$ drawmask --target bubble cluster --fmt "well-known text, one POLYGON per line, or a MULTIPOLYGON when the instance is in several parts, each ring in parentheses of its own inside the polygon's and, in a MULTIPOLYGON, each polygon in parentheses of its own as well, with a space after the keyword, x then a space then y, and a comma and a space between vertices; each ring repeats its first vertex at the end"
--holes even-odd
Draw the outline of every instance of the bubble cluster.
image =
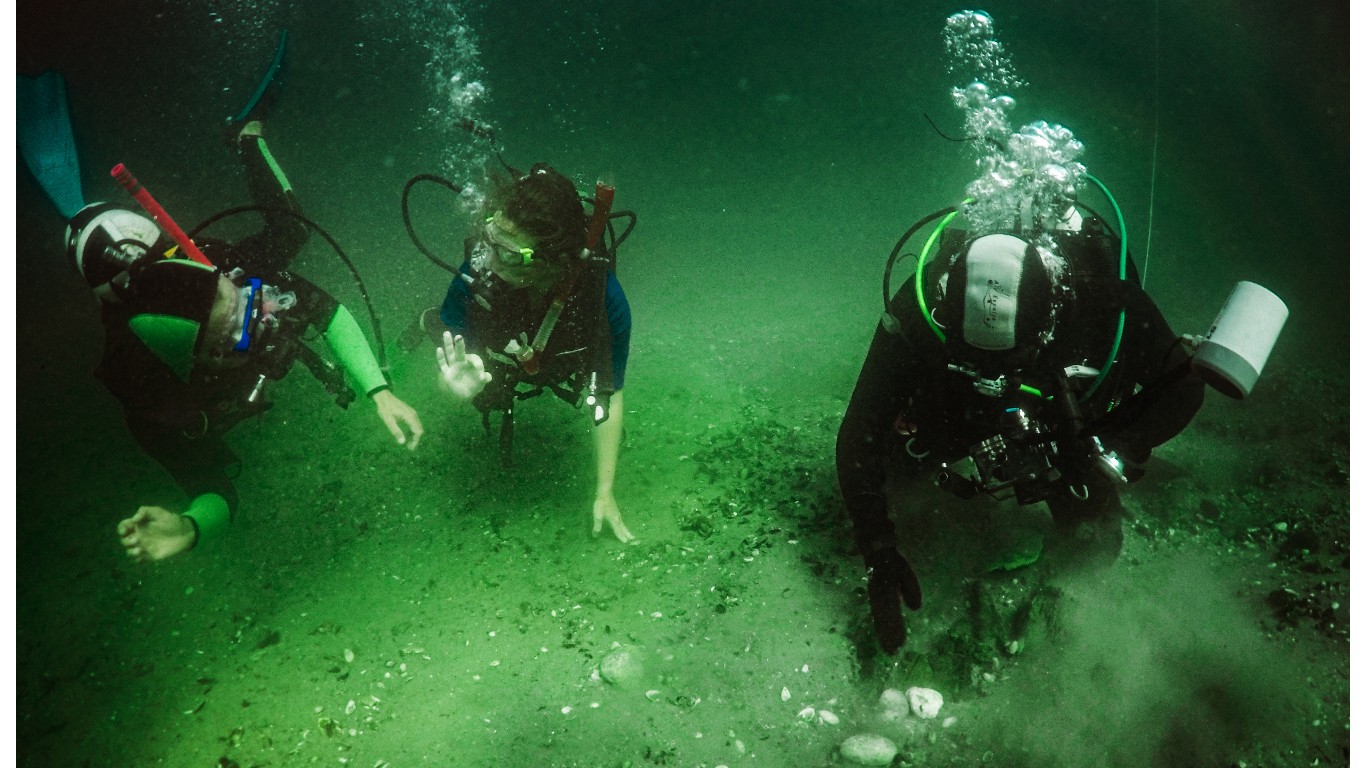
POLYGON ((964 114, 964 127, 967 135, 981 151, 1004 142, 1012 132, 1012 125, 1008 114, 1017 106, 1015 100, 1007 95, 993 96, 989 86, 979 81, 975 81, 966 86, 953 88, 951 92, 954 103, 964 114))
POLYGON ((466 3, 438 0, 410 0, 371 11, 375 14, 393 14, 406 28, 398 42, 406 44, 417 43, 427 53, 426 76, 431 86, 432 100, 426 111, 429 126, 443 136, 442 158, 439 171, 457 183, 464 182, 464 189, 459 197, 459 207, 468 213, 476 212, 484 203, 480 184, 493 159, 495 149, 491 137, 497 135, 487 116, 491 93, 484 80, 479 35, 466 19, 466 3))
POLYGON ((1025 85, 1017 76, 1001 42, 995 38, 994 21, 983 11, 962 11, 947 18, 944 35, 951 73, 967 73, 967 83, 950 90, 954 105, 963 112, 965 133, 976 156, 980 176, 967 186, 967 195, 975 201, 962 210, 974 231, 1021 231, 1045 246, 1052 242, 1048 232, 1059 225, 1075 201, 1078 189, 1085 181, 1086 169, 1078 160, 1084 148, 1068 128, 1040 121, 1032 122, 1015 131, 1011 118, 1017 101, 1003 91, 1025 85))
POLYGON ((1036 121, 1011 134, 1001 148, 978 159, 981 175, 967 186, 967 195, 975 200, 963 212, 976 231, 1013 230, 1017 227, 1026 232, 1045 233, 1059 224, 1075 201, 1079 188, 1084 184, 1086 168, 1078 159, 1084 148, 1067 127, 1036 121))
POLYGON ((1003 92, 1026 85, 1015 73, 1013 64, 1003 45, 995 36, 994 19, 984 11, 969 11, 965 10, 952 15, 947 19, 943 34, 950 67, 950 73, 962 81, 975 81, 983 83, 994 92, 1003 92))

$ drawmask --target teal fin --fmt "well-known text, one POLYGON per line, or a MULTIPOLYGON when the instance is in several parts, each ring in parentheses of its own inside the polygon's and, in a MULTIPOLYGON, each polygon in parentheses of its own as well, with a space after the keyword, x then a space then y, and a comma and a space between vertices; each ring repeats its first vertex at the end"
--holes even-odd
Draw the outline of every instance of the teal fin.
POLYGON ((64 218, 70 219, 85 206, 78 159, 69 115, 65 82, 60 73, 50 70, 37 77, 17 76, 17 133, 20 153, 36 179, 64 218))
POLYGON ((263 104, 263 99, 281 71, 286 50, 288 30, 281 30, 280 38, 271 63, 245 105, 234 115, 226 119, 226 123, 230 126, 247 121, 259 107, 264 110, 268 103, 263 104))

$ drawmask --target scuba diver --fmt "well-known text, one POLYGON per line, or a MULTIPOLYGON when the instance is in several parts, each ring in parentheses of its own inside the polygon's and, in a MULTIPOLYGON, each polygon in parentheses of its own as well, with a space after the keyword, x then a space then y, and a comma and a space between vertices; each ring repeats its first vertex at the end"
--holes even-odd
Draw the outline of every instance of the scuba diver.
POLYGON ((372 400, 379 417, 399 444, 415 450, 424 432, 416 412, 393 393, 354 316, 328 293, 290 270, 290 264, 309 238, 292 189, 266 145, 258 113, 244 114, 229 134, 246 173, 249 190, 265 221, 261 231, 232 243, 210 237, 192 241, 121 164, 113 173, 151 216, 107 202, 85 205, 61 76, 52 71, 37 79, 20 77, 19 133, 21 153, 44 190, 67 220, 67 254, 100 301, 105 335, 104 350, 95 375, 121 403, 130 432, 141 448, 164 466, 190 499, 183 512, 148 504, 117 524, 117 532, 128 556, 136 561, 162 560, 221 536, 237 512, 240 499, 232 479, 241 462, 224 440, 225 433, 241 421, 268 411, 267 383, 282 378, 296 362, 303 362, 345 408, 358 392, 372 400), (306 344, 320 335, 341 369, 306 344))
MULTIPOLYGON (((481 411, 486 432, 493 412, 501 416, 500 445, 504 465, 509 464, 515 402, 549 391, 574 406, 587 405, 593 422, 596 480, 592 532, 597 535, 605 523, 622 543, 635 538, 623 521, 612 490, 623 433, 625 372, 630 348, 631 319, 629 304, 615 273, 615 251, 634 225, 633 212, 610 213, 613 189, 599 182, 593 198, 581 198, 573 182, 547 164, 536 164, 525 175, 508 167, 511 176, 496 174, 478 231, 464 241, 464 259, 457 270, 443 264, 422 246, 407 223, 415 244, 434 261, 455 273, 441 307, 425 311, 419 327, 436 343, 442 388, 481 411), (632 222, 618 238, 609 219, 628 216, 632 222), (584 201, 592 202, 592 213, 585 213, 584 201)), ((457 189, 439 177, 422 176, 410 181, 404 195, 405 222, 407 193, 418 180, 432 180, 457 189)))
POLYGON ((910 229, 893 250, 884 277, 885 311, 859 375, 836 440, 838 479, 858 550, 868 570, 867 592, 877 636, 885 653, 896 654, 907 638, 901 605, 916 611, 923 601, 917 575, 901 552, 883 488, 890 473, 929 474, 938 486, 964 499, 983 494, 1024 504, 1045 502, 1056 525, 1043 550, 1056 566, 1088 568, 1109 564, 1119 555, 1123 534, 1118 486, 1138 479, 1153 449, 1180 433, 1203 405, 1205 382, 1234 397, 1246 396, 1284 320, 1284 304, 1274 328, 1257 329, 1265 344, 1236 365, 1220 365, 1220 338, 1178 337, 1138 281, 1123 232, 1117 233, 1075 195, 1087 179, 1110 193, 1075 160, 1082 148, 1066 128, 1038 122, 1023 127, 986 160, 964 203, 927 216, 910 229), (915 273, 889 298, 892 267, 916 231, 937 220, 941 222, 924 244, 915 273), (961 216, 965 229, 948 225, 961 216))

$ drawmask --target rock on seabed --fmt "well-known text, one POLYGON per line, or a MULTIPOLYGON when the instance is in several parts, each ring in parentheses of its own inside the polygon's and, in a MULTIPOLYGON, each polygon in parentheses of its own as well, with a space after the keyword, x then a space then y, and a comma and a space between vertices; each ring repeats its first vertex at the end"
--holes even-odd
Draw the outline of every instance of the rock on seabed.
POLYGON ((600 674, 607 682, 617 685, 629 684, 638 680, 643 674, 643 667, 630 648, 622 646, 614 649, 603 658, 600 663, 600 674))
POLYGON ((882 736, 874 734, 858 734, 848 738, 841 744, 840 751, 843 757, 854 764, 866 766, 889 766, 898 753, 896 745, 890 740, 882 736))
POLYGON ((944 703, 943 696, 937 691, 927 688, 911 687, 906 692, 911 709, 919 718, 930 719, 937 717, 944 703))

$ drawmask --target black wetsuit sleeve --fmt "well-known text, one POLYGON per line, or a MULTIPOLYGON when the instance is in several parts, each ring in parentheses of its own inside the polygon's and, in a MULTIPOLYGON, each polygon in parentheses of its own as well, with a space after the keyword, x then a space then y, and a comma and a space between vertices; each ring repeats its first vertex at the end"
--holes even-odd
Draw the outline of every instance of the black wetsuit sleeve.
POLYGON ((1139 385, 1141 391, 1123 400, 1121 404, 1098 422, 1096 431, 1103 443, 1118 450, 1132 461, 1146 461, 1153 448, 1180 434, 1203 405, 1205 386, 1190 366, 1190 357, 1152 299, 1134 282, 1126 282, 1126 327, 1121 354, 1124 360, 1126 386, 1139 385))
POLYGON ((914 298, 904 288, 893 301, 893 309, 904 329, 911 329, 910 341, 878 325, 839 430, 836 448, 837 473, 844 504, 853 525, 855 542, 861 555, 866 558, 876 551, 896 546, 895 530, 889 516, 883 488, 895 443, 900 436, 894 430, 896 417, 906 405, 917 376, 935 375, 924 368, 925 356, 917 354, 920 335, 913 322, 923 323, 914 307, 914 298))

